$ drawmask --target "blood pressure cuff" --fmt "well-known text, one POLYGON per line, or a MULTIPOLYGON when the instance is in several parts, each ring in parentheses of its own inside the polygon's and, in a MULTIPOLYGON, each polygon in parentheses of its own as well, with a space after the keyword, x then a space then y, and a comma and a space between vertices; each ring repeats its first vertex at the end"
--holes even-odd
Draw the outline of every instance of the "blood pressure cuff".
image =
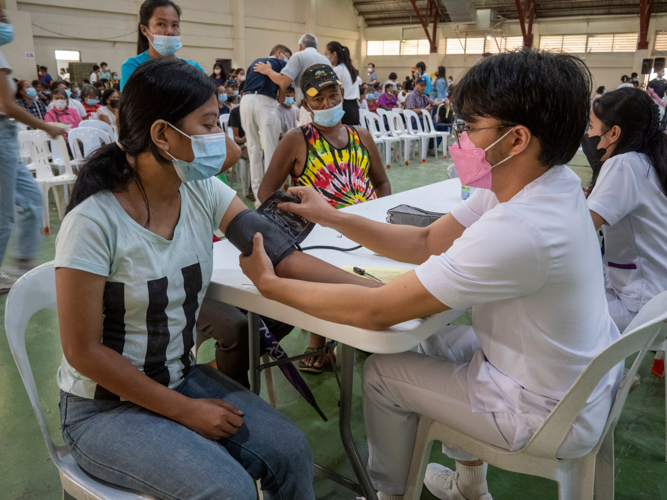
POLYGON ((440 213, 432 212, 415 207, 403 204, 388 210, 387 215, 387 222, 392 224, 405 225, 409 225, 419 227, 427 227, 446 214, 440 213))
POLYGON ((230 242, 245 256, 251 256, 253 249, 253 237, 258 232, 262 234, 266 253, 275 267, 297 249, 297 239, 280 228, 276 223, 254 211, 244 210, 235 216, 226 228, 225 235, 230 242))

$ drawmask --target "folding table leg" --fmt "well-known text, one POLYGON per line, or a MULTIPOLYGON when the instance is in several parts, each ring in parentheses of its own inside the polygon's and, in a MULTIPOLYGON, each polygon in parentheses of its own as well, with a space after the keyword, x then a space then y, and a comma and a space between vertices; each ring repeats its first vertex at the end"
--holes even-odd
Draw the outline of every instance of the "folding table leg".
POLYGON ((249 358, 249 376, 250 388, 255 394, 259 395, 261 387, 260 373, 258 369, 260 362, 260 318, 258 314, 252 312, 248 312, 249 358))
POLYGON ((359 482, 363 489, 366 500, 377 500, 377 496, 373 487, 365 465, 362 460, 357 449, 352 435, 350 422, 351 420, 351 407, 353 388, 354 364, 354 359, 355 349, 347 345, 339 344, 342 346, 341 361, 341 393, 339 417, 339 427, 342 441, 348 457, 359 482))

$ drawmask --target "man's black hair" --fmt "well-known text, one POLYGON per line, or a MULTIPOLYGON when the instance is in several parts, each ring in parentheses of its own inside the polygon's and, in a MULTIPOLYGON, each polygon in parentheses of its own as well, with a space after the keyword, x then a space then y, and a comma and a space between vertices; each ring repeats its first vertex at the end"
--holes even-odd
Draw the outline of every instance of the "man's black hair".
POLYGON ((566 163, 572 159, 580 145, 589 119, 592 78, 589 70, 581 59, 573 55, 530 49, 522 49, 511 52, 498 54, 473 66, 457 84, 454 93, 454 105, 457 115, 467 122, 473 123, 482 117, 495 118, 502 123, 526 126, 540 144, 539 162, 549 167, 566 163))
POLYGON ((422 73, 424 73, 426 69, 425 63, 420 61, 415 66, 420 69, 421 69, 422 73))

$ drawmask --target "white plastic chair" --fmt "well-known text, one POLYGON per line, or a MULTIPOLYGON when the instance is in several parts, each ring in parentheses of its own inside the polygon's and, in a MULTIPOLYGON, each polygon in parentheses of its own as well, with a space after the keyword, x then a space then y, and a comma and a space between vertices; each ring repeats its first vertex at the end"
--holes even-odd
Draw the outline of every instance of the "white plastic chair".
POLYGON ((380 128, 383 121, 379 116, 373 113, 366 113, 364 117, 367 124, 367 128, 371 134, 376 145, 380 145, 384 148, 385 162, 386 169, 390 168, 391 158, 391 147, 392 143, 397 143, 400 151, 400 139, 397 139, 387 134, 383 134, 380 128))
MULTIPOLYGON (((50 235, 49 202, 49 190, 56 186, 63 186, 65 201, 68 197, 67 192, 69 185, 73 185, 76 180, 76 176, 73 172, 67 156, 67 162, 65 166, 65 173, 61 175, 55 176, 44 152, 39 152, 34 144, 31 147, 31 159, 35 166, 36 180, 42 196, 42 210, 44 233, 50 235)), ((59 197, 54 189, 54 197, 61 221, 63 217, 63 208, 59 197)), ((67 151, 66 145, 63 137, 59 136, 55 141, 59 143, 61 150, 67 151)))
MULTIPOLYGON (((437 131, 431 116, 430 112, 425 110, 421 110, 423 117, 424 128, 424 132, 430 134, 434 134, 436 138, 438 137, 442 138, 440 143, 443 151, 443 158, 446 159, 447 157, 447 139, 450 133, 446 131, 437 131)), ((434 148, 437 156, 438 146, 438 142, 439 141, 435 140, 434 148)))
POLYGON ((75 462, 65 445, 58 446, 52 440, 45 421, 44 414, 27 353, 25 339, 26 328, 31 317, 42 309, 57 309, 53 261, 32 270, 19 279, 12 288, 7 298, 5 314, 5 327, 9 345, 41 429, 51 459, 59 471, 64 499, 93 500, 143 500, 155 499, 151 496, 132 492, 97 480, 83 471, 75 462))
MULTIPOLYGON (((654 351, 661 354, 663 361, 667 352, 667 321, 662 326, 661 332, 660 332, 652 345, 649 350, 654 351)), ((666 403, 665 407, 666 427, 665 434, 667 438, 667 374, 663 373, 662 377, 664 381, 665 387, 666 403)), ((667 442, 666 440, 665 458, 665 462, 667 462, 667 442)))
POLYGON ((108 144, 112 142, 108 134, 103 130, 99 128, 87 127, 79 127, 72 130, 68 135, 70 145, 74 158, 74 163, 78 166, 82 165, 88 157, 104 144, 108 144), (83 154, 82 152, 79 143, 83 146, 83 154))
POLYGON ((404 110, 404 115, 406 123, 406 128, 409 133, 418 136, 421 142, 421 162, 425 164, 427 151, 428 141, 432 139, 435 141, 436 137, 436 134, 431 132, 425 132, 422 128, 422 126, 419 120, 419 115, 415 112, 411 110, 404 110))
POLYGON ((398 138, 403 142, 404 160, 406 166, 409 166, 409 156, 412 142, 422 140, 419 136, 408 133, 401 117, 398 113, 393 111, 391 112, 387 112, 387 118, 391 134, 394 138, 398 138))
POLYGON ((359 125, 364 128, 367 128, 366 120, 365 117, 368 111, 360 108, 359 111, 359 117, 360 121, 359 125))
POLYGON ((108 124, 98 119, 89 119, 81 122, 78 128, 92 128, 104 131, 108 136, 105 140, 105 143, 109 143, 114 142, 117 138, 115 133, 112 127, 108 124))
POLYGON ((39 153, 43 153, 49 158, 51 158, 51 154, 47 144, 48 134, 40 130, 27 130, 18 132, 18 140, 22 159, 24 163, 31 172, 35 173, 35 166, 32 159, 32 152, 31 148, 33 144, 39 153))
POLYGON ((223 131, 227 132, 228 122, 230 117, 230 113, 226 114, 220 115, 219 120, 220 128, 224 130, 223 131))
MULTIPOLYGON (((249 184, 250 176, 250 171, 248 162, 244 159, 240 158, 236 164, 232 167, 232 171, 241 185, 241 189, 244 196, 248 193, 247 188, 249 184)), ((233 127, 227 127, 227 133, 230 138, 234 141, 234 136, 233 127)))
POLYGON ((489 444, 424 416, 420 420, 404 497, 407 500, 416 500, 420 497, 427 463, 434 440, 444 442, 504 470, 538 476, 554 480, 559 484, 559 500, 593 500, 594 488, 597 499, 612 500, 614 496, 614 428, 618 421, 635 375, 649 348, 660 331, 662 322, 667 318, 667 292, 663 292, 645 305, 618 340, 609 346, 592 360, 567 393, 551 412, 543 424, 535 433, 522 450, 512 452, 489 444), (602 434, 596 446, 585 456, 575 459, 556 459, 556 453, 591 394, 605 374, 614 367, 638 351, 637 356, 620 386, 602 434))
POLYGON ((386 110, 382 108, 378 107, 376 111, 376 113, 379 117, 383 118, 387 113, 387 110, 386 110))

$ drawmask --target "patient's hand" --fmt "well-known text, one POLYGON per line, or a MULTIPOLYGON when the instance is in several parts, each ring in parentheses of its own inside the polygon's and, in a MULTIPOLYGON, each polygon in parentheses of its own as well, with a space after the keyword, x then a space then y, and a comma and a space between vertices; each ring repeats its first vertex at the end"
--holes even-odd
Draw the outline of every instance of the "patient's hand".
POLYGON ((292 187, 288 189, 289 194, 296 196, 302 200, 300 204, 288 202, 278 204, 278 207, 283 210, 295 213, 304 217, 310 221, 327 227, 328 218, 337 213, 336 209, 329 205, 319 193, 313 187, 292 187))
POLYGON ((262 235, 258 231, 253 238, 253 251, 251 255, 246 257, 241 254, 239 260, 240 266, 245 275, 249 278, 261 293, 268 281, 272 279, 277 279, 273 265, 264 248, 262 235))

